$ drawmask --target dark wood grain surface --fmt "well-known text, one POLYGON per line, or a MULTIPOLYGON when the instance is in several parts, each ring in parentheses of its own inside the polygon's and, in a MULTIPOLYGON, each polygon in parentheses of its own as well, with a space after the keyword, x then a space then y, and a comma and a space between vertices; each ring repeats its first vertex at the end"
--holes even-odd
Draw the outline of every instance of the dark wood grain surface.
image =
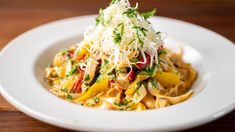
MULTIPOLYGON (((34 27, 56 20, 76 16, 92 14, 96 14, 100 8, 107 6, 110 0, 0 0, 0 50, 12 39, 22 33, 34 27)), ((158 15, 182 20, 200 25, 219 33, 226 37, 235 43, 235 0, 138 0, 140 6, 140 11, 147 11, 156 7, 158 10, 158 15)), ((68 131, 61 128, 55 127, 36 120, 24 114, 11 105, 0 95, 0 132, 5 131, 68 131)), ((224 117, 213 122, 187 131, 235 131, 235 111, 234 111, 224 117)), ((135 3, 137 0, 133 0, 130 2, 135 3)))

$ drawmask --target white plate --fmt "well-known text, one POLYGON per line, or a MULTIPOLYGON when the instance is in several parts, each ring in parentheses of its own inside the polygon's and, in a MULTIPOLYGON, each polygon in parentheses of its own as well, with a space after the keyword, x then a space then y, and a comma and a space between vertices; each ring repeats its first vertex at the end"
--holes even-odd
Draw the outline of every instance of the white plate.
POLYGON ((167 33, 166 42, 168 47, 182 47, 185 52, 184 59, 192 64, 199 71, 199 77, 193 87, 195 94, 191 99, 179 104, 165 108, 154 110, 150 110, 139 112, 97 110, 73 104, 58 98, 47 90, 48 87, 43 78, 46 65, 52 61, 53 55, 62 48, 70 47, 69 45, 75 44, 81 40, 85 27, 94 23, 95 16, 83 16, 56 21, 33 29, 21 35, 9 43, 2 51, 0 55, 0 92, 9 102, 25 113, 35 118, 53 125, 75 130, 136 130, 140 131, 155 130, 161 131, 180 130, 197 126, 216 119, 231 111, 234 107, 235 103, 235 76, 235 47, 232 42, 223 37, 218 34, 201 27, 188 23, 177 20, 161 17, 153 17, 151 21, 156 29, 161 31, 167 33))

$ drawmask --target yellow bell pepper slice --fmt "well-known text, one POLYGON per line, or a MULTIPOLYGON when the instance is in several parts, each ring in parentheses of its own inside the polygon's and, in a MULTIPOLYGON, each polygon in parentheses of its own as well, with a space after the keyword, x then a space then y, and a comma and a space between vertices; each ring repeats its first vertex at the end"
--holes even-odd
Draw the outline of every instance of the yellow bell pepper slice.
POLYGON ((90 45, 89 44, 85 44, 83 46, 81 46, 81 48, 76 52, 76 58, 78 60, 82 59, 88 53, 88 50, 86 50, 90 48, 90 45), (86 48, 83 47, 86 47, 86 48), (86 49, 86 48, 88 48, 86 49))
POLYGON ((133 110, 139 111, 146 110, 146 107, 143 103, 139 102, 141 103, 136 103, 138 104, 134 105, 133 110))
POLYGON ((159 81, 161 85, 166 86, 173 86, 179 83, 180 81, 180 75, 175 73, 169 72, 159 72, 159 74, 158 72, 156 76, 158 83, 159 81))
POLYGON ((89 88, 87 92, 83 94, 80 98, 76 99, 75 102, 81 102, 99 93, 108 89, 108 78, 104 76, 103 78, 100 78, 100 80, 98 80, 89 88))
POLYGON ((128 88, 125 92, 125 94, 130 96, 134 94, 137 88, 137 84, 139 80, 136 79, 135 81, 130 84, 128 88))
POLYGON ((144 80, 145 80, 150 77, 150 76, 139 74, 138 74, 134 82, 133 82, 129 85, 127 91, 126 89, 125 94, 130 96, 134 94, 137 89, 138 85, 138 82, 144 80))

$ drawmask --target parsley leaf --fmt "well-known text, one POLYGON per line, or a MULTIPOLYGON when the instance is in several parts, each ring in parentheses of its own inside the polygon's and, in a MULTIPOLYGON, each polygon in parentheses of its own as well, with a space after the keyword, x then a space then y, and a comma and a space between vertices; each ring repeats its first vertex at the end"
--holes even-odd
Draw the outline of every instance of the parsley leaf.
POLYGON ((67 94, 67 99, 72 100, 73 100, 73 97, 69 94, 67 94))
POLYGON ((134 8, 132 7, 128 8, 124 13, 123 11, 123 15, 126 15, 131 18, 136 17, 137 17, 137 12, 138 6, 137 4, 134 8))
POLYGON ((161 33, 159 30, 156 34, 157 34, 157 35, 161 33))
POLYGON ((78 65, 74 66, 71 70, 66 76, 68 77, 75 73, 77 71, 78 65))
POLYGON ((105 65, 106 65, 110 62, 108 60, 104 60, 105 65))
POLYGON ((124 31, 124 24, 122 23, 118 25, 113 31, 113 39, 116 44, 120 44, 121 42, 124 31))
POLYGON ((164 55, 168 53, 167 52, 163 50, 160 50, 158 54, 158 56, 164 55))
POLYGON ((88 73, 85 77, 85 81, 87 81, 91 78, 90 77, 88 73))
POLYGON ((110 4, 110 5, 113 4, 114 4, 120 1, 121 0, 112 0, 110 4))
POLYGON ((155 79, 151 79, 150 82, 153 87, 153 88, 157 88, 157 80, 155 79))
POLYGON ((154 9, 153 10, 149 12, 141 13, 141 16, 146 20, 151 17, 154 16, 155 12, 156 13, 156 8, 154 9))
POLYGON ((66 88, 61 89, 62 92, 68 92, 68 89, 66 88))
POLYGON ((97 103, 95 104, 99 103, 99 98, 95 97, 93 99, 94 103, 97 103))
POLYGON ((47 64, 47 67, 52 67, 52 65, 51 64, 47 64))
POLYGON ((104 24, 104 16, 103 9, 100 9, 99 11, 99 15, 100 16, 96 17, 96 25, 102 24, 103 26, 104 24))
POLYGON ((141 34, 139 33, 142 33, 145 37, 146 35, 146 33, 148 30, 142 27, 136 26, 135 26, 132 28, 136 30, 136 35, 138 40, 141 45, 142 49, 143 48, 144 42, 141 38, 140 36, 141 34))

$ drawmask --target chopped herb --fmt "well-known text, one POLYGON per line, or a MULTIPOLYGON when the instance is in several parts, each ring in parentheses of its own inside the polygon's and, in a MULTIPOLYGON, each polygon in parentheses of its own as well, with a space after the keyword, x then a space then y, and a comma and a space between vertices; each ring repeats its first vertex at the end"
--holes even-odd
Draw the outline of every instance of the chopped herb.
POLYGON ((138 26, 133 26, 133 29, 137 29, 136 30, 141 32, 145 37, 146 35, 146 33, 148 30, 142 27, 138 26))
POLYGON ((113 18, 113 16, 111 16, 109 20, 108 19, 107 23, 110 23, 113 18))
POLYGON ((121 0, 112 0, 110 4, 110 5, 113 4, 114 4, 120 1, 121 0))
POLYGON ((128 8, 127 11, 123 12, 123 14, 124 14, 131 18, 136 17, 137 17, 137 12, 138 6, 137 4, 134 8, 132 7, 128 8))
POLYGON ((164 55, 168 53, 164 50, 160 50, 158 54, 158 56, 164 55))
POLYGON ((47 64, 47 67, 52 67, 52 65, 51 64, 47 64))
POLYGON ((157 88, 157 83, 156 79, 151 79, 150 81, 151 85, 155 88, 157 88))
POLYGON ((140 87, 142 83, 142 81, 138 81, 140 82, 137 82, 137 87, 140 87))
POLYGON ((104 60, 105 65, 106 65, 110 62, 108 60, 104 60))
POLYGON ((137 95, 140 96, 139 90, 136 90, 137 95))
POLYGON ((143 48, 144 43, 142 39, 141 39, 138 31, 137 30, 137 35, 136 33, 139 43, 141 44, 141 48, 143 48))
POLYGON ((95 103, 99 103, 99 98, 96 97, 94 98, 93 99, 95 103))
POLYGON ((130 43, 128 45, 132 44, 135 40, 134 38, 131 42, 130 40, 130 43))
POLYGON ((156 74, 153 73, 155 73, 155 69, 156 67, 155 66, 149 67, 150 66, 147 67, 138 74, 145 75, 146 75, 151 77, 156 74))
POLYGON ((68 92, 68 89, 66 88, 62 88, 61 91, 64 92, 68 92))
POLYGON ((76 72, 79 65, 75 65, 77 66, 74 66, 71 70, 66 76, 68 77, 75 73, 76 72))
POLYGON ((85 81, 87 81, 91 78, 90 77, 88 73, 85 77, 85 81))
POLYGON ((156 34, 157 34, 157 35, 161 33, 159 30, 156 34))
POLYGON ((153 10, 149 12, 141 13, 141 16, 146 20, 151 17, 154 16, 155 12, 156 14, 156 9, 153 9, 153 10))
POLYGON ((125 99, 122 104, 125 105, 126 105, 132 101, 129 101, 125 99))
POLYGON ((144 42, 141 38, 140 35, 140 31, 145 37, 146 35, 146 33, 148 30, 142 27, 136 26, 135 26, 132 28, 136 30, 136 35, 140 44, 141 44, 142 49, 143 48, 144 42))
POLYGON ((103 26, 104 24, 104 16, 103 9, 100 9, 99 11, 99 15, 100 16, 96 17, 96 25, 102 24, 103 26))
POLYGON ((121 42, 124 30, 124 25, 125 24, 121 23, 113 30, 113 39, 116 44, 120 44, 121 42))
POLYGON ((72 100, 73 100, 73 97, 69 94, 67 94, 67 99, 72 100))

